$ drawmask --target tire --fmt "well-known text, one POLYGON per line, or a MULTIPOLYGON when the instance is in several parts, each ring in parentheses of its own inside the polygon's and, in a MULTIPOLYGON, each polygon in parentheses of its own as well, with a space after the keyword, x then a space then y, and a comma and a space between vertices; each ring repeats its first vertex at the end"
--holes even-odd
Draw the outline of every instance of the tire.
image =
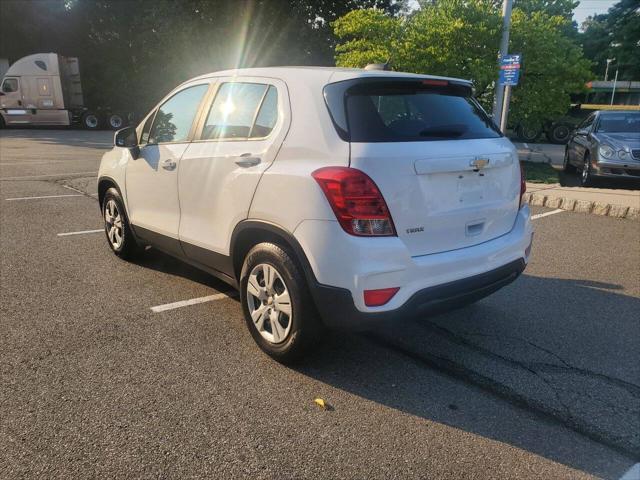
POLYGON ((125 120, 123 116, 117 113, 112 113, 107 116, 106 121, 108 127, 112 130, 118 130, 126 126, 125 120))
POLYGON ((576 171, 576 167, 569 162, 568 146, 567 148, 566 146, 565 151, 563 163, 563 171, 566 173, 575 173, 576 171))
POLYGON ((591 166, 590 155, 588 151, 584 157, 583 163, 580 176, 580 180, 581 186, 585 187, 592 186, 594 182, 593 176, 591 173, 591 166))
POLYGON ((519 125, 516 129, 516 133, 519 139, 525 142, 534 142, 539 137, 542 132, 539 127, 530 127, 519 125))
POLYGON ((548 139, 551 143, 558 144, 566 144, 570 136, 574 126, 564 122, 559 122, 552 125, 550 129, 546 135, 548 139))
POLYGON ((82 115, 81 120, 81 124, 84 129, 91 130, 96 130, 100 128, 100 120, 97 114, 90 111, 87 111, 82 115))
POLYGON ((123 259, 132 259, 141 253, 142 248, 136 241, 131 231, 127 216, 119 192, 114 188, 109 188, 105 194, 102 205, 102 214, 105 224, 105 232, 108 244, 115 255, 123 259))
POLYGON ((0 117, 0 129, 4 129, 5 127, 5 123, 4 118, 1 114, 0 117))
POLYGON ((240 278, 240 297, 247 326, 254 340, 263 351, 279 362, 290 363, 309 351, 312 345, 316 345, 322 334, 322 326, 303 273, 291 254, 280 246, 272 243, 260 243, 252 248, 245 257, 240 278), (267 278, 274 279, 270 283, 267 278))

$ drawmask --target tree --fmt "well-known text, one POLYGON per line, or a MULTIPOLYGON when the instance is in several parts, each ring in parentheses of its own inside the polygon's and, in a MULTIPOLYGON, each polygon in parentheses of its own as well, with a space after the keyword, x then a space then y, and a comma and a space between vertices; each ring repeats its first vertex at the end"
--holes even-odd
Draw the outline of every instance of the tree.
MULTIPOLYGON (((340 42, 336 49, 336 63, 341 66, 362 67, 368 63, 382 62, 390 58, 392 66, 398 70, 473 79, 478 98, 488 108, 493 101, 493 86, 498 74, 496 58, 501 30, 501 15, 495 0, 438 0, 424 4, 420 10, 405 18, 394 17, 376 10, 353 11, 334 22, 334 31, 340 42)), ((581 89, 590 76, 589 62, 584 59, 579 45, 565 33, 569 22, 563 15, 551 16, 537 9, 526 12, 516 7, 513 12, 510 51, 523 54, 524 62, 521 82, 514 90, 511 117, 514 123, 537 124, 565 113, 570 104, 570 93, 581 89)))
POLYGON ((99 105, 144 113, 176 85, 196 75, 229 68, 276 65, 332 65, 336 40, 329 23, 353 9, 374 7, 393 15, 399 7, 393 0, 191 0, 0 0, 0 57, 6 57, 13 61, 31 53, 52 51, 68 56, 79 57, 84 95, 87 105, 99 105))
POLYGON ((615 59, 615 68, 619 68, 619 80, 640 80, 640 0, 622 0, 609 9, 608 14, 598 15, 590 18, 583 24, 584 32, 581 37, 586 56, 594 62, 598 78, 602 78, 606 67, 606 58, 615 59))

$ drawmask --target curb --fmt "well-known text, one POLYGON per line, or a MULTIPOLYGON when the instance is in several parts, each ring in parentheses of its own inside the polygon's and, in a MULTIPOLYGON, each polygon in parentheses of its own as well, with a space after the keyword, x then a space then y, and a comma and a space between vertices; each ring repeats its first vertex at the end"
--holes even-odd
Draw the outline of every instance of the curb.
POLYGON ((561 197, 532 193, 524 193, 523 200, 533 206, 543 206, 545 207, 592 214, 602 216, 640 221, 640 208, 617 205, 612 204, 561 197))

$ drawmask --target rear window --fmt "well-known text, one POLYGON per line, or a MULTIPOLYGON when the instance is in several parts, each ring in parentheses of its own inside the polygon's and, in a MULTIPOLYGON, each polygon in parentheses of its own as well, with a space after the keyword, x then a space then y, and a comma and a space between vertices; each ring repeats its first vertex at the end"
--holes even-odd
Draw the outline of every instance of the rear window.
POLYGON ((353 142, 396 142, 474 139, 501 137, 501 134, 490 118, 471 96, 471 89, 466 85, 457 85, 444 81, 435 81, 431 84, 426 84, 421 81, 361 81, 342 89, 325 88, 325 97, 338 131, 344 139, 353 142), (340 95, 342 101, 330 97, 340 95))

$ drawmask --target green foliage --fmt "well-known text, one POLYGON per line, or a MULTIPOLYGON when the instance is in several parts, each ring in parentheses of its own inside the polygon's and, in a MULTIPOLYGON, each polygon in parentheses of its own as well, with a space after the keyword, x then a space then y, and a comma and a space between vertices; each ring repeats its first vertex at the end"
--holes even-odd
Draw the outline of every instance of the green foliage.
POLYGON ((640 80, 640 0, 622 0, 609 9, 608 13, 589 18, 583 25, 584 29, 580 39, 584 47, 585 55, 595 63, 595 70, 598 78, 603 78, 606 67, 606 59, 616 59, 612 65, 613 69, 619 68, 619 80, 640 80))
POLYGON ((0 55, 13 61, 28 54, 53 51, 68 56, 79 57, 86 104, 93 106, 105 106, 144 113, 176 85, 196 75, 229 68, 276 65, 332 65, 336 40, 328 23, 354 9, 375 7, 392 15, 398 8, 392 0, 90 0, 0 0, 0 55))
MULTIPOLYGON (((363 10, 350 12, 333 23, 334 32, 340 41, 336 49, 336 63, 341 66, 362 67, 368 63, 383 62, 389 58, 395 70, 473 79, 479 100, 488 108, 493 101, 493 89, 498 73, 496 58, 499 46, 502 21, 498 2, 491 0, 436 0, 422 3, 422 8, 406 18, 393 17, 377 10, 363 10)), ((589 63, 583 56, 580 47, 565 31, 572 26, 564 13, 574 2, 559 0, 529 0, 523 3, 528 10, 513 9, 510 51, 523 54, 524 61, 521 82, 514 88, 511 115, 512 123, 539 124, 545 120, 559 116, 566 112, 570 104, 569 93, 579 91, 590 78, 589 63), (563 15, 550 16, 542 11, 542 7, 553 3, 563 15)))

